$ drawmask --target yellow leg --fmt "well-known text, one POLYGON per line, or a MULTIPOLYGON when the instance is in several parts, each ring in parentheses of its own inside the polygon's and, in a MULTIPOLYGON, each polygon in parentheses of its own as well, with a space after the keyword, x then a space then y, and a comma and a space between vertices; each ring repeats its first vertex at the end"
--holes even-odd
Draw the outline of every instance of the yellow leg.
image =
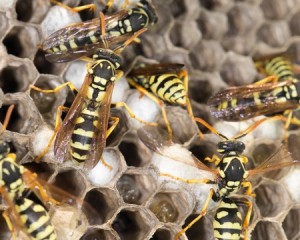
POLYGON ((242 187, 246 188, 246 194, 249 196, 254 197, 256 196, 255 192, 254 194, 252 190, 252 186, 251 182, 247 181, 243 181, 245 182, 242 182, 242 187))
POLYGON ((47 146, 46 147, 35 159, 36 162, 39 162, 42 157, 44 156, 51 146, 55 138, 56 134, 60 128, 60 121, 61 121, 60 117, 62 112, 64 111, 68 111, 70 109, 68 108, 63 106, 59 106, 57 110, 55 123, 55 127, 54 132, 51 137, 49 141, 47 146))
POLYGON ((131 85, 137 89, 140 93, 149 97, 149 98, 160 106, 162 113, 162 115, 164 119, 167 129, 169 137, 169 142, 172 142, 172 129, 169 120, 168 120, 166 112, 164 102, 159 99, 155 96, 149 92, 144 88, 139 85, 133 81, 129 79, 127 79, 130 85, 131 85))
POLYGON ((96 5, 94 4, 89 4, 82 6, 75 7, 73 8, 66 5, 62 3, 55 0, 48 0, 52 3, 59 6, 64 8, 70 11, 75 12, 79 12, 83 10, 89 9, 93 11, 95 11, 96 7, 96 5))
POLYGON ((218 166, 221 161, 221 159, 219 158, 220 157, 214 154, 212 157, 213 158, 207 157, 203 160, 216 164, 214 165, 217 166, 218 166))
POLYGON ((204 120, 200 118, 195 117, 194 119, 197 123, 198 122, 204 126, 213 133, 221 138, 226 139, 224 140, 228 140, 228 138, 217 131, 217 130, 204 120))
POLYGON ((30 85, 30 88, 43 93, 55 93, 59 91, 63 88, 67 86, 75 93, 73 94, 77 94, 78 92, 78 91, 75 87, 71 82, 67 82, 63 84, 62 84, 57 87, 53 89, 47 90, 39 88, 33 85, 30 85))
POLYGON ((268 83, 274 83, 278 81, 278 77, 276 76, 269 76, 261 80, 254 83, 256 85, 260 85, 268 83))
POLYGON ((125 102, 117 102, 119 103, 115 103, 113 104, 117 107, 124 107, 127 111, 129 113, 130 117, 135 119, 143 124, 151 126, 157 126, 157 123, 151 122, 146 122, 139 118, 135 116, 135 114, 133 112, 125 102))
POLYGON ((23 178, 25 181, 27 186, 36 193, 44 201, 52 204, 59 205, 60 203, 48 195, 47 191, 45 188, 45 186, 41 185, 38 180, 37 174, 31 172, 27 170, 23 173, 23 178), (36 191, 37 190, 39 191, 36 191))
POLYGON ((5 220, 10 232, 11 232, 13 238, 14 240, 18 239, 16 237, 14 226, 14 225, 11 221, 9 216, 8 215, 6 211, 4 211, 2 215, 5 220))
POLYGON ((121 70, 116 70, 116 77, 115 75, 116 80, 114 81, 118 81, 124 74, 125 73, 121 70))
POLYGON ((211 200, 214 193, 214 189, 210 189, 209 195, 208 196, 200 213, 199 216, 198 216, 183 229, 178 233, 175 237, 176 240, 179 240, 179 237, 183 234, 194 224, 198 221, 204 216, 206 215, 208 206, 211 200))
POLYGON ((15 105, 10 105, 6 113, 6 115, 4 121, 2 125, 2 129, 0 131, 0 135, 5 131, 8 125, 10 118, 12 114, 13 108, 14 110, 15 105))

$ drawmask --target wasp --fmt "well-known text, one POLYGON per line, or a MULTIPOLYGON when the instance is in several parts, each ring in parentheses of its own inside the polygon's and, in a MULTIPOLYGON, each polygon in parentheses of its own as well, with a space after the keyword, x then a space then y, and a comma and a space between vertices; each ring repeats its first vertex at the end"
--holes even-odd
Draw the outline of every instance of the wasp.
MULTIPOLYGON (((58 107, 54 134, 45 150, 35 160, 39 160, 48 150, 56 135, 54 146, 54 153, 58 162, 62 163, 67 159, 71 159, 80 165, 84 165, 84 169, 91 169, 97 164, 102 155, 106 143, 106 139, 119 122, 119 118, 111 118, 113 125, 107 130, 110 110, 112 93, 115 82, 123 75, 122 71, 117 69, 121 66, 121 58, 116 52, 121 49, 123 49, 140 34, 146 30, 142 29, 131 37, 125 43, 114 50, 98 48, 93 55, 93 59, 92 63, 88 65, 87 74, 84 83, 79 91, 74 87, 72 83, 68 82, 59 86, 52 90, 44 90, 31 85, 32 89, 45 93, 55 93, 64 87, 69 86, 76 95, 75 99, 70 109, 62 106, 58 107), (61 126, 60 125, 60 116, 63 110, 68 112, 61 126)), ((136 117, 128 106, 124 102, 113 104, 116 106, 123 106, 129 112, 130 116, 145 124, 152 125, 157 125, 154 123, 148 123, 136 117)), ((103 160, 104 165, 110 168, 112 167, 103 160)))
MULTIPOLYGON (((3 216, 6 221, 9 228, 13 235, 14 239, 16 239, 16 232, 22 230, 32 239, 42 240, 43 239, 49 239, 53 240, 58 239, 48 213, 42 205, 38 204, 26 197, 28 189, 34 190, 40 198, 47 202, 58 203, 50 197, 49 197, 43 186, 37 181, 37 175, 31 172, 23 166, 16 163, 16 156, 14 153, 10 153, 10 148, 7 142, 0 139, 0 170, 1 174, 0 181, 0 191, 5 203, 9 208, 4 211, 3 216)), ((8 123, 8 120, 14 105, 10 105, 1 131, 1 135, 8 123)))
MULTIPOLYGON (((169 136, 169 140, 172 140, 172 129, 169 122, 167 116, 164 102, 172 104, 186 107, 189 114, 192 119, 194 118, 190 101, 188 97, 188 74, 186 70, 181 68, 185 67, 183 64, 173 63, 167 63, 163 64, 161 63, 159 64, 137 64, 133 69, 126 77, 130 85, 132 86, 142 93, 146 95, 160 106, 164 120, 166 124, 169 136)), ((201 131, 199 134, 201 135, 201 131)))
POLYGON ((151 26, 157 22, 157 16, 154 8, 147 0, 140 0, 137 4, 137 6, 127 10, 122 10, 110 16, 105 16, 100 12, 100 19, 96 18, 91 20, 80 23, 76 23, 59 30, 50 35, 43 43, 43 50, 46 51, 46 59, 51 62, 65 62, 74 60, 81 57, 92 55, 95 50, 99 48, 106 48, 115 49, 116 45, 120 44, 140 30, 151 26))
POLYGON ((217 145, 217 150, 221 157, 214 154, 212 158, 206 157, 205 160, 215 164, 216 168, 212 168, 207 166, 194 156, 188 161, 180 156, 173 151, 167 150, 173 145, 167 146, 158 138, 154 138, 149 131, 143 129, 138 132, 140 138, 144 143, 147 146, 155 152, 174 161, 190 165, 199 169, 199 179, 187 179, 175 176, 171 173, 161 172, 160 176, 166 177, 181 181, 189 184, 196 183, 213 185, 212 186, 198 216, 176 235, 177 240, 196 222, 206 214, 210 201, 219 202, 214 217, 213 225, 215 238, 221 240, 239 240, 243 235, 244 239, 248 239, 248 229, 252 212, 252 200, 255 196, 252 190, 251 178, 259 174, 291 166, 300 164, 300 161, 292 159, 290 155, 284 148, 280 148, 279 151, 266 160, 260 165, 253 169, 247 169, 248 158, 243 153, 246 147, 244 143, 238 139, 246 135, 254 129, 260 124, 269 120, 263 120, 250 127, 232 139, 229 139, 220 133, 203 120, 198 118, 194 119, 210 129, 214 133, 222 139, 217 145), (247 206, 247 210, 244 219, 238 207, 239 203, 247 206), (239 197, 233 194, 240 192, 241 188, 245 190, 244 195, 239 197))

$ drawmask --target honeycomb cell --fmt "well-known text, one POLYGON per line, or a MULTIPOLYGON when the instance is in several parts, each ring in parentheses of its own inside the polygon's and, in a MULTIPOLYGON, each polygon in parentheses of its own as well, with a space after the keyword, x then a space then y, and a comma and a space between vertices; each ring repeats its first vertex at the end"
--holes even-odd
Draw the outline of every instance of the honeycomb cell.
POLYGON ((180 47, 191 50, 195 45, 201 38, 201 32, 198 30, 196 22, 192 21, 184 21, 180 22, 175 22, 170 32, 170 40, 174 46, 179 47, 180 47), (185 36, 189 36, 188 38, 185 36))
POLYGON ((282 19, 288 16, 294 6, 294 2, 290 0, 285 1, 275 0, 263 0, 261 4, 261 8, 264 13, 265 18, 273 20, 277 20, 282 19))
POLYGON ((205 71, 214 72, 212 71, 217 71, 221 64, 225 56, 224 50, 222 48, 218 42, 214 41, 200 41, 194 48, 192 52, 190 52, 189 57, 193 67, 196 69, 199 69, 205 71))
MULTIPOLYGON (((38 109, 41 114, 46 122, 51 125, 54 126, 55 118, 54 116, 56 115, 58 106, 63 104, 67 95, 66 89, 60 91, 61 93, 60 94, 54 93, 44 93, 31 89, 30 91, 30 95, 38 109)), ((37 80, 34 85, 42 89, 53 89, 58 86, 62 84, 60 78, 54 76, 48 75, 41 75, 37 80)))
POLYGON ((44 0, 38 0, 34 1, 28 0, 18 0, 16 3, 15 9, 17 14, 17 20, 24 22, 36 23, 40 23, 45 16, 47 12, 48 8, 48 6, 44 0), (35 9, 39 9, 36 12, 35 9))
POLYGON ((144 240, 149 233, 153 226, 150 225, 153 224, 153 223, 149 215, 149 213, 147 213, 146 209, 131 208, 127 208, 119 212, 112 224, 112 228, 117 232, 121 239, 126 240, 133 240, 131 239, 140 240, 144 240))
POLYGON ((260 240, 262 239, 267 240, 281 240, 286 239, 282 228, 281 228, 280 224, 272 222, 264 221, 260 221, 256 226, 253 232, 252 231, 252 235, 251 239, 256 240, 260 240))
POLYGON ((178 18, 183 15, 187 12, 186 2, 181 0, 173 0, 173 2, 168 6, 170 6, 169 11, 170 11, 172 15, 175 19, 178 18))
POLYGON ((6 32, 8 28, 8 20, 6 16, 4 16, 6 15, 0 12, 0 23, 1 21, 0 30, 0 37, 1 35, 0 39, 2 42, 3 36, 4 38, 6 32))
POLYGON ((45 52, 40 49, 38 49, 34 56, 33 62, 35 66, 39 73, 43 74, 47 74, 60 75, 64 69, 66 65, 62 63, 56 64, 48 62, 45 58, 45 52))
POLYGON ((3 40, 3 44, 4 44, 6 48, 8 53, 21 58, 28 58, 32 57, 36 50, 40 40, 40 37, 38 32, 36 28, 29 26, 14 26, 7 34, 3 40))
POLYGON ((229 0, 199 0, 202 6, 207 9, 210 10, 221 12, 225 12, 232 6, 233 2, 229 0))
POLYGON ((271 218, 276 219, 277 217, 281 217, 281 214, 286 211, 287 211, 289 207, 290 201, 289 195, 286 189, 280 184, 275 182, 269 181, 264 181, 259 187, 255 189, 256 199, 256 203, 260 211, 261 216, 268 218, 271 218))
POLYGON ((298 64, 300 63, 300 41, 298 40, 294 40, 296 41, 292 41, 287 50, 288 55, 294 60, 292 61, 298 64))
POLYGON ((21 60, 20 62, 15 61, 13 65, 9 65, 1 69, 0 74, 0 87, 4 93, 11 93, 22 92, 26 91, 29 87, 29 84, 33 83, 37 76, 37 74, 34 70, 32 65, 25 62, 24 64, 21 60))
POLYGON ((86 203, 82 211, 86 214, 88 221, 90 225, 100 225, 107 222, 113 215, 117 210, 119 206, 116 193, 115 191, 107 188, 102 188, 96 189, 96 188, 87 192, 87 193, 84 199, 85 203, 86 203))
POLYGON ((118 239, 116 235, 113 231, 104 229, 90 228, 86 231, 86 233, 79 239, 82 240, 107 240, 118 239))
POLYGON ((42 163, 28 162, 23 164, 26 168, 35 173, 38 174, 39 179, 40 179, 43 181, 47 181, 52 175, 55 171, 55 167, 53 165, 46 163, 42 163))
POLYGON ((155 179, 153 179, 153 177, 146 173, 141 173, 139 174, 125 174, 121 176, 116 185, 117 188, 122 198, 125 203, 134 204, 141 204, 148 200, 151 195, 155 190, 156 188, 155 179))
POLYGON ((208 99, 211 97, 214 90, 212 85, 211 82, 212 79, 208 76, 203 74, 199 76, 190 76, 189 81, 189 97, 195 101, 199 103, 207 103, 208 99), (198 93, 201 92, 201 94, 198 93))
POLYGON ((82 196, 82 195, 86 188, 86 183, 83 177, 79 172, 75 170, 70 169, 68 170, 61 170, 55 177, 52 183, 53 184, 57 186, 63 190, 69 193, 74 196, 82 196))
POLYGON ((299 21, 300 15, 300 11, 299 11, 295 13, 290 20, 290 28, 292 35, 300 35, 300 30, 299 21))
MULTIPOLYGON (((186 233, 187 239, 198 239, 200 235, 201 237, 201 239, 214 239, 213 234, 213 224, 212 226, 213 219, 213 215, 212 213, 208 213, 202 218, 194 224, 193 224, 191 228, 188 229, 186 233)), ((199 215, 197 214, 192 214, 194 215, 190 215, 186 220, 184 226, 183 224, 183 228, 185 227, 199 215)))
POLYGON ((278 21, 274 22, 269 22, 262 25, 258 31, 258 38, 260 39, 267 44, 272 47, 280 47, 284 46, 287 42, 291 35, 288 25, 285 21, 278 21))
POLYGON ((220 73, 222 78, 228 85, 233 86, 240 86, 249 84, 253 82, 257 72, 253 64, 252 60, 248 57, 244 57, 239 55, 232 52, 228 53, 227 58, 223 65, 222 65, 220 73))
POLYGON ((249 32, 255 30, 255 26, 257 26, 261 20, 262 19, 262 15, 260 9, 248 3, 242 2, 241 3, 237 3, 228 13, 229 33, 231 35, 240 35, 240 36, 248 34, 249 36, 249 32))
POLYGON ((282 224, 285 234, 288 240, 289 239, 297 239, 297 236, 299 239, 300 233, 299 229, 300 223, 300 209, 298 208, 294 208, 289 211, 282 224))
POLYGON ((169 230, 171 229, 161 228, 159 229, 157 229, 150 239, 151 240, 170 240, 174 239, 174 237, 171 231, 169 230))
POLYGON ((223 39, 222 44, 225 50, 232 51, 242 55, 249 55, 254 49, 256 45, 256 36, 250 32, 249 35, 241 36, 236 36, 228 35, 223 39))
POLYGON ((222 14, 222 13, 206 11, 201 11, 199 18, 197 19, 197 23, 201 31, 203 38, 207 40, 218 40, 222 38, 224 36, 228 29, 228 21, 226 15, 222 14))

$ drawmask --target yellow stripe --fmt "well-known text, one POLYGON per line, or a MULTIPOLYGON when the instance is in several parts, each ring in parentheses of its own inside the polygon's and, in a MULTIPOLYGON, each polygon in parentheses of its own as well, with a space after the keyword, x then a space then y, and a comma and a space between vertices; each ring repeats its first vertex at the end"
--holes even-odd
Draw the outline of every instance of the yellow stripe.
POLYGON ((79 142, 72 142, 71 140, 70 146, 72 146, 74 148, 82 150, 89 150, 91 145, 89 144, 83 144, 79 142))
POLYGON ((78 134, 78 135, 92 138, 94 136, 94 132, 92 131, 86 131, 82 129, 79 128, 79 129, 74 130, 73 133, 78 134))

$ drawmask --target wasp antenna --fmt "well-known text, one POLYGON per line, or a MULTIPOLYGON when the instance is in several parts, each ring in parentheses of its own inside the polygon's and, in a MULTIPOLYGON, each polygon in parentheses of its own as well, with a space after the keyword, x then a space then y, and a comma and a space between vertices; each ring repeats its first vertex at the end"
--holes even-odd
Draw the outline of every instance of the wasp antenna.
POLYGON ((12 112, 15 106, 13 103, 12 105, 10 105, 7 111, 6 116, 3 123, 2 129, 0 131, 0 135, 5 131, 9 122, 10 118, 12 114, 12 112))
POLYGON ((196 118, 195 116, 194 120, 199 123, 206 127, 209 130, 216 135, 226 140, 228 140, 228 138, 227 137, 220 133, 212 126, 204 120, 200 118, 196 118))

